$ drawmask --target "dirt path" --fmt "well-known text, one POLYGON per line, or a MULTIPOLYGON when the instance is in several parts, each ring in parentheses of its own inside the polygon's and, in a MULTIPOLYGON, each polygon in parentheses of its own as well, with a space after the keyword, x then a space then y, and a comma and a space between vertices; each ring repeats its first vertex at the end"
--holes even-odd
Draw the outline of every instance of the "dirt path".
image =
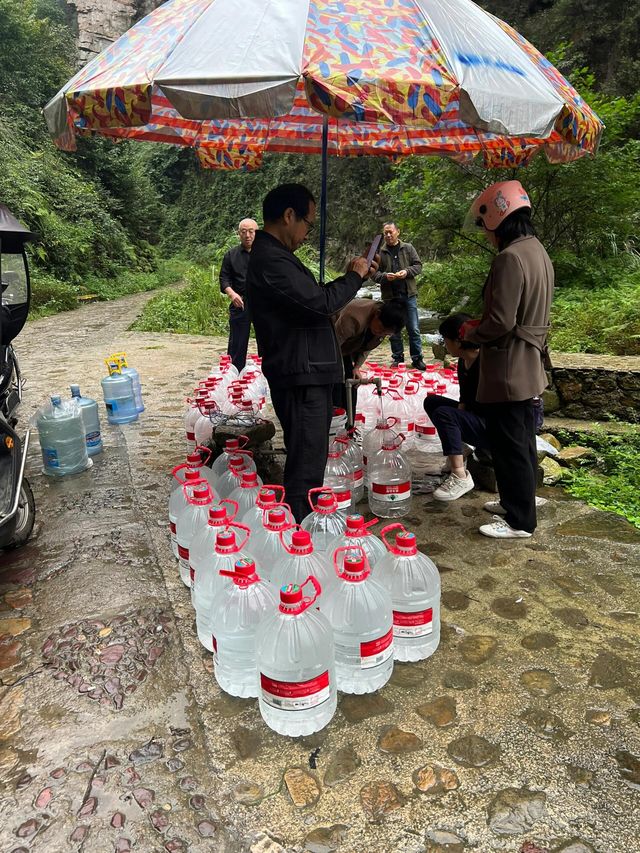
POLYGON ((334 721, 318 736, 295 742, 276 736, 263 725, 255 702, 224 697, 211 677, 211 662, 195 638, 193 612, 169 551, 166 512, 170 468, 182 458, 181 412, 184 398, 226 345, 222 339, 127 332, 149 293, 30 323, 16 343, 27 385, 22 422, 47 395, 78 381, 85 393, 99 398, 104 356, 124 348, 143 377, 147 410, 138 422, 121 429, 104 425, 105 451, 92 470, 66 481, 52 482, 41 476, 36 438, 29 469, 40 515, 35 537, 22 551, 0 557, 0 849, 8 851, 245 851, 273 853, 287 849, 347 853, 569 850, 573 853, 631 853, 637 849, 640 758, 637 636, 640 536, 628 524, 551 492, 535 540, 507 543, 485 540, 476 533, 486 495, 475 494, 447 507, 419 498, 407 522, 442 571, 442 642, 436 656, 423 663, 396 667, 391 683, 374 697, 342 697, 334 721))

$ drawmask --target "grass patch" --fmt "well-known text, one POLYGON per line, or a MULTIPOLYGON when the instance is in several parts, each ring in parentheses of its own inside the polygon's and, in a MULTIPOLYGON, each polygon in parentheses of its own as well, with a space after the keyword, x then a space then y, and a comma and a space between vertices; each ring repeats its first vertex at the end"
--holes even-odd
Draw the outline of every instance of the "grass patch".
POLYGON ((145 306, 141 315, 131 328, 138 331, 209 335, 226 335, 228 331, 228 315, 229 299, 220 292, 217 276, 214 278, 210 267, 189 266, 184 275, 186 286, 179 290, 163 293, 151 299, 145 306))
POLYGON ((597 468, 567 469, 561 483, 569 493, 595 507, 622 516, 640 529, 640 427, 630 424, 627 430, 619 434, 608 434, 603 430, 581 433, 569 433, 558 432, 558 437, 563 444, 580 444, 594 449, 597 459, 597 468))

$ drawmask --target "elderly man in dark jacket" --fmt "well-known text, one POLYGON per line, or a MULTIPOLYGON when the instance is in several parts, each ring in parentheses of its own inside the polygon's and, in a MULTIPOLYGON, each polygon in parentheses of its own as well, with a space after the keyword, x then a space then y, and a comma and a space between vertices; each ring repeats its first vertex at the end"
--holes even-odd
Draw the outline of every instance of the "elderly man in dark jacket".
POLYGON ((322 485, 328 450, 328 436, 332 412, 332 386, 343 381, 342 357, 331 317, 353 299, 370 271, 365 257, 357 257, 350 262, 347 273, 324 287, 318 285, 313 275, 294 254, 315 225, 316 205, 311 192, 300 184, 284 184, 269 192, 263 202, 264 229, 257 232, 253 245, 247 275, 247 294, 263 369, 270 386, 273 405, 283 430, 287 456, 284 474, 286 498, 298 523, 309 513, 307 498, 308 490, 322 485))

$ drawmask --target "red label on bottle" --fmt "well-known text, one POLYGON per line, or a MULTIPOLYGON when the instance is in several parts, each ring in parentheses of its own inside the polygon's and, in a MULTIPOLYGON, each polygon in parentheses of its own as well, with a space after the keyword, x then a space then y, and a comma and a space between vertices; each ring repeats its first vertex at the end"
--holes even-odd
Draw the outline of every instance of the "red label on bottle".
POLYGON ((173 538, 174 537, 175 537, 177 531, 175 522, 170 522, 170 532, 173 538))
POLYGON ((393 627, 385 635, 375 640, 364 642, 360 644, 361 668, 369 668, 377 666, 389 659, 393 653, 393 648, 392 644, 393 636, 393 627))
POLYGON ((414 431, 415 425, 413 422, 409 422, 408 425, 408 432, 410 432, 414 431))
POLYGON ((329 674, 327 670, 321 675, 303 682, 285 682, 272 679, 261 673, 260 677, 262 697, 266 703, 278 709, 295 711, 302 710, 318 706, 330 698, 329 674))
POLYGON ((178 545, 178 557, 180 566, 186 571, 190 571, 189 556, 189 549, 182 546, 178 545))
POLYGON ((416 425, 415 428, 416 433, 422 436, 432 436, 436 434, 436 429, 432 426, 420 425, 416 425))
POLYGON ((193 432, 187 431, 186 433, 186 437, 187 441, 191 442, 195 442, 195 433, 193 432))
POLYGON ((364 470, 362 469, 358 469, 353 471, 353 479, 356 483, 357 482, 363 479, 364 475, 364 470))
POLYGON ((190 565, 189 569, 190 575, 190 584, 192 589, 194 588, 195 578, 195 572, 194 568, 190 565))
POLYGON ((433 609, 429 608, 424 610, 415 612, 407 612, 393 611, 393 636, 399 638, 424 636, 432 633, 433 627, 433 609))
POLYGON ((216 637, 212 634, 212 640, 213 654, 214 664, 218 664, 218 650, 216 637))
POLYGON ((377 500, 392 502, 409 498, 411 493, 411 483, 408 481, 403 483, 388 485, 376 483, 372 483, 372 492, 377 500))

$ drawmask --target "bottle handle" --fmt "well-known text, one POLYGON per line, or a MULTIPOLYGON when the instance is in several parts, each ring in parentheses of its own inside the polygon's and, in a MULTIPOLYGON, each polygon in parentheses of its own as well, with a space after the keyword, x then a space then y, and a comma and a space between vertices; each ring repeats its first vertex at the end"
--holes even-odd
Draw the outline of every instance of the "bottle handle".
POLYGON ((342 579, 345 579, 344 564, 344 559, 342 562, 342 572, 340 569, 338 555, 348 552, 359 552, 364 559, 365 573, 365 579, 369 576, 371 572, 370 564, 366 553, 362 546, 350 546, 348 545, 339 547, 334 553, 334 570, 337 576, 342 579))
POLYGON ((379 519, 375 516, 374 518, 367 522, 363 522, 362 526, 365 530, 369 531, 369 529, 379 523, 379 519))
POLYGON ((240 523, 230 521, 226 526, 230 528, 235 528, 245 531, 245 536, 244 540, 240 543, 236 545, 236 551, 238 552, 242 550, 246 545, 249 539, 251 531, 249 527, 240 523))
POLYGON ((212 450, 206 446, 198 445, 195 447, 195 451, 197 451, 200 453, 202 460, 202 464, 205 465, 210 461, 212 454, 212 450))
POLYGON ((313 512, 317 512, 317 503, 314 504, 312 495, 322 493, 329 493, 332 497, 332 512, 336 511, 338 507, 338 500, 332 487, 316 487, 309 490, 308 495, 308 500, 313 512))
POLYGON ((278 505, 282 504, 285 493, 284 486, 279 484, 263 484, 260 490, 265 489, 274 491, 276 495, 276 504, 278 505), (278 493, 280 493, 280 497, 278 500, 278 493))
POLYGON ((311 607, 316 601, 322 590, 321 585, 314 576, 310 575, 303 583, 300 588, 303 589, 308 583, 312 584, 315 593, 312 598, 303 597, 298 613, 302 613, 311 607))
POLYGON ((398 522, 386 526, 380 531, 381 538, 389 552, 397 555, 399 552, 396 546, 389 543, 387 536, 388 533, 393 530, 401 530, 406 532, 406 529, 402 523, 398 522))
POLYGON ((292 555, 295 553, 292 547, 286 543, 284 538, 284 534, 288 532, 302 531, 303 529, 301 525, 296 523, 278 532, 279 537, 282 545, 286 552, 292 555))
POLYGON ((399 423, 399 418, 393 416, 389 416, 384 419, 385 427, 391 429, 399 423))
POLYGON ((228 516, 227 523, 231 523, 235 518, 238 512, 239 506, 237 502, 229 498, 225 498, 218 501, 220 505, 224 504, 228 504, 232 505, 234 511, 232 515, 228 516))
POLYGON ((234 450, 234 454, 237 454, 247 456, 252 459, 254 455, 252 450, 248 450, 243 448, 238 448, 235 452, 234 450))
POLYGON ((181 484, 186 482, 178 476, 178 472, 185 469, 189 467, 188 463, 183 463, 174 467, 171 472, 173 477, 181 484))
POLYGON ((181 485, 183 492, 188 503, 192 505, 198 505, 199 501, 194 500, 192 495, 189 494, 189 490, 202 485, 206 485, 208 490, 208 495, 213 500, 213 496, 211 490, 207 481, 203 479, 193 480, 194 481, 183 482, 181 485))
POLYGON ((219 570, 219 575, 232 578, 233 579, 242 579, 242 586, 247 587, 262 580, 262 579, 255 571, 251 576, 238 575, 235 570, 235 565, 233 571, 223 569, 219 570))

